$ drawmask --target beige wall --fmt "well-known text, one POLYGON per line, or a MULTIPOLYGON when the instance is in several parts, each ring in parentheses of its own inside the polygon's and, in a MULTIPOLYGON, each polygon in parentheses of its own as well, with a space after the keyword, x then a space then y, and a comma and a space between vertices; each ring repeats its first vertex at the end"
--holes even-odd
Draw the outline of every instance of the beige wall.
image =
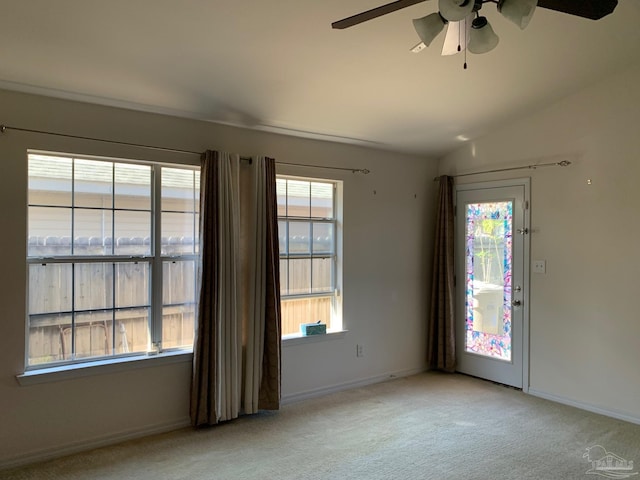
MULTIPOLYGON (((283 350, 283 395, 290 400, 424 369, 425 337, 435 192, 436 163, 425 159, 358 147, 255 132, 202 122, 0 91, 1 122, 14 126, 191 150, 219 149, 247 155, 266 154, 282 162, 368 168, 373 173, 367 176, 291 167, 278 167, 279 174, 331 176, 344 181, 344 254, 343 317, 347 333, 308 343, 287 344, 283 350), (364 344, 364 356, 356 359, 356 344, 364 344)), ((146 367, 21 387, 14 377, 23 371, 25 329, 27 148, 64 152, 189 163, 198 163, 198 158, 101 143, 10 131, 0 135, 0 219, 3 272, 0 278, 0 426, 0 465, 41 458, 146 433, 174 428, 188 422, 189 361, 145 362, 146 367)))
POLYGON ((547 274, 531 274, 530 308, 530 389, 532 393, 640 423, 640 347, 640 317, 638 305, 640 269, 639 243, 640 171, 640 68, 636 67, 600 82, 522 120, 466 145, 442 159, 439 172, 451 174, 565 159, 574 162, 570 167, 518 171, 500 174, 466 177, 460 181, 469 182, 531 176, 532 194, 531 260, 547 260, 547 274))
MULTIPOLYGON (((639 319, 636 299, 640 261, 635 253, 640 236, 638 179, 640 175, 638 121, 640 110, 640 68, 636 67, 605 80, 457 150, 440 161, 440 172, 449 174, 569 158, 573 166, 466 178, 465 182, 532 176, 532 216, 531 259, 547 260, 547 274, 531 274, 530 337, 530 392, 640 422, 639 319)), ((0 91, 3 121, 10 125, 195 150, 220 149, 248 155, 262 153, 283 161, 372 169, 368 176, 337 173, 336 178, 344 180, 344 322, 348 332, 330 339, 286 345, 283 351, 283 394, 289 400, 424 368, 425 326, 429 287, 435 164, 425 159, 356 147, 248 131, 200 122, 0 91), (356 344, 364 345, 364 357, 356 358, 356 344)), ((26 148, 193 163, 198 159, 97 143, 10 131, 0 136, 0 222, 4 267, 0 282, 0 426, 0 464, 35 458, 183 425, 188 417, 189 363, 182 361, 117 372, 21 387, 14 378, 24 367, 26 195, 26 148)), ((280 167, 279 173, 328 176, 328 172, 280 167)))

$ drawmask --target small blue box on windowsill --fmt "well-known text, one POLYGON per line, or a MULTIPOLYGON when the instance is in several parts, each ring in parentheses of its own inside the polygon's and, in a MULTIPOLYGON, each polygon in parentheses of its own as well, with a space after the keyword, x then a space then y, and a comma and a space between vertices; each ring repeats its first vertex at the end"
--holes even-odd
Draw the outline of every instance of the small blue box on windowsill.
POLYGON ((322 324, 318 322, 319 323, 308 323, 300 325, 301 334, 304 336, 318 335, 322 335, 326 334, 326 324, 322 324))

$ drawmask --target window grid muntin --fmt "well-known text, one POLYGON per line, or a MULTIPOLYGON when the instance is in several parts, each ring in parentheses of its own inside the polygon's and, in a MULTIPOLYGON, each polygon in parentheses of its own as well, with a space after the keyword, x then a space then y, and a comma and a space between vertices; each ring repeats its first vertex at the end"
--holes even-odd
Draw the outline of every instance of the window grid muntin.
POLYGON ((286 282, 286 293, 281 293, 282 300, 321 297, 335 297, 336 283, 336 263, 337 259, 336 244, 337 233, 336 204, 336 182, 302 177, 293 177, 277 175, 277 180, 285 180, 284 204, 285 216, 278 215, 278 222, 284 222, 286 231, 284 236, 285 244, 285 252, 280 251, 280 260, 286 260, 287 269, 286 282), (307 182, 309 183, 309 216, 289 215, 289 184, 289 180, 307 182), (309 271, 309 293, 291 293, 291 277, 289 268, 291 259, 308 259, 310 264, 309 271), (331 197, 331 207, 332 217, 311 216, 313 205, 313 184, 323 184, 330 185, 331 197), (297 222, 303 223, 310 223, 309 253, 290 253, 290 225, 297 222), (330 284, 330 289, 320 292, 313 292, 313 259, 331 259, 330 284), (332 253, 313 253, 313 246, 314 238, 313 231, 314 223, 324 223, 332 225, 331 244, 332 253))
MULTIPOLYGON (((162 334, 162 306, 189 306, 195 304, 198 300, 177 304, 163 305, 162 292, 162 262, 196 261, 199 255, 194 252, 168 255, 161 255, 158 241, 162 238, 155 233, 160 231, 161 205, 161 172, 163 168, 172 168, 193 171, 192 193, 193 211, 185 213, 193 213, 192 231, 195 246, 198 242, 194 235, 198 233, 196 222, 200 215, 197 207, 199 188, 196 184, 199 172, 197 168, 186 165, 168 166, 158 163, 129 161, 121 159, 107 159, 85 156, 71 156, 29 151, 29 155, 42 155, 71 162, 70 184, 71 206, 67 205, 28 203, 28 207, 62 208, 71 209, 71 238, 70 247, 71 255, 55 255, 49 256, 29 255, 29 234, 27 238, 27 265, 38 264, 71 264, 71 312, 61 311, 33 314, 27 312, 26 338, 27 344, 25 364, 27 370, 70 364, 91 362, 99 360, 139 355, 140 351, 129 354, 123 353, 115 354, 115 347, 114 343, 117 312, 138 309, 150 309, 148 317, 149 324, 150 342, 160 346, 161 342, 156 333, 162 334), (71 315, 71 337, 72 359, 42 363, 30 364, 29 333, 31 318, 42 317, 46 315, 53 316, 71 315), (75 183, 75 159, 96 160, 111 164, 111 208, 76 206, 75 183), (112 271, 111 280, 112 300, 113 308, 76 309, 76 264, 110 264, 112 271), (111 237, 110 254, 92 255, 74 255, 76 222, 75 213, 78 210, 111 211, 111 237), (76 356, 76 316, 88 313, 111 311, 111 353, 103 356, 76 356), (150 253, 142 255, 120 255, 115 253, 116 211, 148 212, 151 217, 150 226, 150 253), (149 185, 150 205, 149 209, 124 208, 115 206, 116 196, 116 168, 118 164, 133 164, 150 166, 150 180, 149 185), (116 264, 145 262, 149 264, 148 275, 150 279, 149 284, 148 305, 116 307, 116 264), (154 281, 158 284, 158 288, 154 287, 154 281)), ((26 293, 31 296, 31 286, 26 293)))
POLYGON ((165 209, 163 203, 163 171, 167 169, 175 170, 175 167, 159 166, 153 173, 153 181, 158 193, 154 199, 154 205, 158 214, 154 216, 153 235, 158 241, 154 243, 157 255, 155 256, 154 263, 155 270, 161 273, 152 279, 152 286, 155 296, 154 311, 159 319, 152 324, 153 345, 159 350, 176 350, 182 347, 164 349, 163 344, 163 316, 165 308, 184 306, 183 307, 195 306, 196 313, 198 299, 195 287, 193 302, 169 303, 164 298, 164 264, 175 264, 179 262, 194 262, 193 280, 194 286, 197 279, 197 262, 199 247, 199 235, 198 224, 200 213, 198 208, 199 200, 196 196, 200 190, 197 184, 199 171, 192 168, 191 177, 191 210, 185 210, 165 209), (193 240, 190 253, 162 252, 162 219, 164 213, 171 213, 190 214, 192 218, 191 225, 191 236, 193 240))

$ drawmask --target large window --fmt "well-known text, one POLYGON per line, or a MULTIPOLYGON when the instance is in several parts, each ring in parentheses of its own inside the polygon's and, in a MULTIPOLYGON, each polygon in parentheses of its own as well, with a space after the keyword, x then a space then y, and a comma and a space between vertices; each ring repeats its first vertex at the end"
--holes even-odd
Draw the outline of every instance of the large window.
POLYGON ((199 197, 199 172, 196 168, 31 152, 28 156, 29 189, 27 266, 28 270, 27 367, 31 368, 181 348, 192 348, 194 332, 196 299, 196 262, 198 253, 199 197))
POLYGON ((340 308, 340 259, 339 182, 302 178, 278 176, 277 183, 282 311, 282 336, 300 334, 300 324, 320 322, 326 324, 329 331, 342 330, 340 308))

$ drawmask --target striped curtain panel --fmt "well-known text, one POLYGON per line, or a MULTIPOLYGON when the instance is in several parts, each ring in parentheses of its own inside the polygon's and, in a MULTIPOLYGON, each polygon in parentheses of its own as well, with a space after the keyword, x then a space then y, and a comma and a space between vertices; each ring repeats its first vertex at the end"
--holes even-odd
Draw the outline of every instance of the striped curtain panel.
POLYGON ((193 426, 210 425, 236 418, 241 414, 250 414, 262 409, 278 409, 280 405, 280 383, 281 329, 277 216, 277 201, 275 191, 275 163, 273 159, 258 157, 250 164, 240 164, 239 156, 220 152, 208 151, 202 156, 201 171, 200 289, 191 394, 191 418, 193 426))

